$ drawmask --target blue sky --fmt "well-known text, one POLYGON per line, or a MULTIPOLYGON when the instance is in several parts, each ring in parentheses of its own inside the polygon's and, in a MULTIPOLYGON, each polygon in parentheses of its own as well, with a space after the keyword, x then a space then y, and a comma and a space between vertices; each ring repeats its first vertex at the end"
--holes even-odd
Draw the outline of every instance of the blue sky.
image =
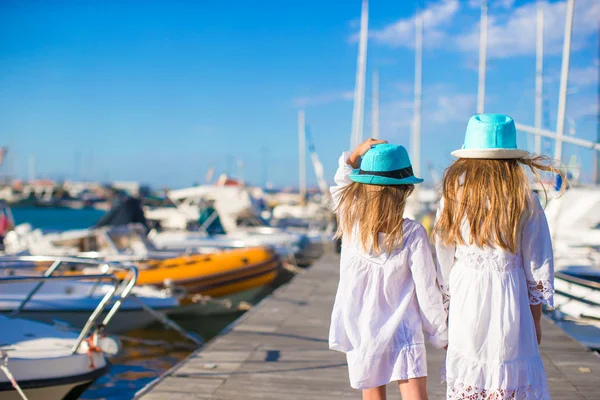
MULTIPOLYGON (((349 146, 357 52, 356 38, 361 1, 274 0, 202 1, 0 1, 0 8, 0 144, 10 147, 4 171, 27 177, 29 155, 35 155, 38 176, 84 179, 137 180, 159 186, 179 187, 202 181, 211 164, 218 174, 229 170, 237 175, 237 160, 244 161, 244 178, 255 184, 262 184, 264 166, 268 166, 268 179, 278 186, 296 186, 298 181, 297 110, 303 108, 328 178, 332 178, 340 152, 349 146)), ((380 136, 409 147, 414 67, 414 13, 423 12, 424 22, 422 172, 429 181, 428 162, 440 172, 451 162, 450 151, 460 147, 466 122, 476 109, 479 2, 475 0, 401 1, 371 0, 370 10, 364 138, 370 135, 371 72, 377 67, 380 77, 380 136)), ((486 111, 507 113, 520 122, 534 125, 535 1, 490 0, 489 56, 486 95, 486 111)), ((594 0, 577 0, 567 114, 578 137, 594 140, 598 65, 598 26, 600 3, 594 0)), ((545 5, 545 91, 547 102, 546 128, 555 129, 565 9, 565 1, 551 1, 545 5)), ((582 164, 582 178, 591 178, 591 151, 565 146, 566 159, 575 154, 582 164)), ((520 133, 520 145, 531 149, 534 139, 520 133)), ((315 184, 314 174, 309 161, 309 184, 315 184)))

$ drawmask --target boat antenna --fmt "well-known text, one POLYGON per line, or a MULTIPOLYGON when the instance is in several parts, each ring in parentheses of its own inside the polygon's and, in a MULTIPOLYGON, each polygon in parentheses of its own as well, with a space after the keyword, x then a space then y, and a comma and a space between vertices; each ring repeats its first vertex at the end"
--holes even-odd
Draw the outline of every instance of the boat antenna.
POLYGON ((421 176, 420 169, 420 163, 421 119, 422 83, 422 58, 423 36, 423 17, 422 12, 418 11, 415 18, 415 65, 414 98, 413 121, 412 138, 411 142, 412 148, 412 164, 415 176, 421 176))
POLYGON ((488 7, 487 0, 482 0, 481 9, 480 36, 479 61, 479 71, 477 105, 477 113, 480 114, 484 112, 485 94, 486 64, 487 42, 488 7))
POLYGON ((379 138, 379 76, 378 71, 376 68, 373 73, 372 92, 372 138, 377 139, 379 138))
POLYGON ((351 143, 351 148, 355 148, 358 144, 362 142, 363 136, 364 99, 364 92, 366 76, 366 57, 367 49, 368 27, 368 0, 362 0, 361 21, 359 39, 359 47, 357 65, 357 70, 355 88, 351 143))
POLYGON ((575 0, 568 0, 567 5, 567 10, 565 24, 565 29, 562 60, 560 85, 557 120, 555 155, 555 157, 558 161, 562 161, 562 145, 564 132, 566 105, 567 88, 568 84, 569 65, 571 41, 573 17, 575 0))
MULTIPOLYGON (((542 130, 543 106, 543 59, 544 37, 544 2, 537 0, 537 21, 536 44, 536 79, 535 84, 536 88, 535 109, 535 127, 542 130)), ((542 137, 538 133, 535 137, 534 151, 536 155, 542 154, 542 137)))

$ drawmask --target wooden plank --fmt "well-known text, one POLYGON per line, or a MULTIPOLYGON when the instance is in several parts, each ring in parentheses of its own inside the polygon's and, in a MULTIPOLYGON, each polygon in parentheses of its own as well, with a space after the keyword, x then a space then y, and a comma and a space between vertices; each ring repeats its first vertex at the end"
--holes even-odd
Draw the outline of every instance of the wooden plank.
MULTIPOLYGON (((175 368, 162 376, 159 382, 140 392, 139 396, 146 400, 169 398, 227 400, 239 399, 316 400, 345 399, 359 396, 360 392, 350 388, 344 354, 328 350, 328 332, 330 315, 338 279, 339 257, 329 254, 304 273, 298 276, 286 286, 280 288, 269 298, 243 316, 238 323, 214 339, 175 368)), ((543 342, 540 350, 544 363, 553 400, 588 400, 600 398, 600 358, 574 341, 548 320, 543 320, 543 342)), ((440 382, 440 368, 445 356, 443 351, 436 350, 428 345, 428 390, 430 399, 445 399, 445 385, 440 382)), ((394 397, 399 396, 396 384, 389 384, 388 393, 394 397)))

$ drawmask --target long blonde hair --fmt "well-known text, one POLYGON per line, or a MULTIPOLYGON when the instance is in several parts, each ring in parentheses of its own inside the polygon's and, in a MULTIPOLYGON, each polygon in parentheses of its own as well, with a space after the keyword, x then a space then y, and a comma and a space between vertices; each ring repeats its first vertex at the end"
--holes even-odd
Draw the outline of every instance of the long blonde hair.
POLYGON ((338 194, 340 200, 336 210, 339 223, 335 238, 350 238, 356 233, 362 247, 365 252, 372 250, 376 253, 381 253, 382 249, 379 243, 379 233, 383 232, 387 234, 384 242, 385 250, 389 252, 403 245, 403 217, 406 201, 414 189, 414 185, 370 185, 355 182, 342 188, 338 194))
POLYGON ((546 156, 534 156, 529 158, 515 159, 459 159, 445 170, 442 185, 444 206, 440 216, 434 227, 433 233, 439 233, 444 244, 467 244, 461 233, 461 224, 466 218, 470 227, 470 245, 474 244, 481 248, 485 246, 496 247, 516 253, 522 215, 529 209, 532 194, 525 166, 530 169, 537 181, 541 183, 540 171, 551 172, 563 176, 563 192, 566 184, 563 173, 546 156))

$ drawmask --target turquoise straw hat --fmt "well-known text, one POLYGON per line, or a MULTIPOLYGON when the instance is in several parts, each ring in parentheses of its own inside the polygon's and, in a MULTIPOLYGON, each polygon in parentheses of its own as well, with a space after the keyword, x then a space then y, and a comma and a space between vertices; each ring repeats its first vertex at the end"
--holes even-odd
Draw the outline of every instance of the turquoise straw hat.
POLYGON ((479 114, 471 117, 468 124, 462 149, 453 151, 451 154, 456 157, 461 158, 492 159, 515 159, 522 158, 528 155, 528 152, 517 148, 516 137, 516 128, 512 118, 503 114, 479 114))
POLYGON ((423 182, 423 180, 414 176, 411 163, 406 149, 402 146, 384 143, 375 145, 364 154, 361 161, 360 168, 350 175, 350 179, 359 183, 375 185, 393 185, 416 184, 423 182))

